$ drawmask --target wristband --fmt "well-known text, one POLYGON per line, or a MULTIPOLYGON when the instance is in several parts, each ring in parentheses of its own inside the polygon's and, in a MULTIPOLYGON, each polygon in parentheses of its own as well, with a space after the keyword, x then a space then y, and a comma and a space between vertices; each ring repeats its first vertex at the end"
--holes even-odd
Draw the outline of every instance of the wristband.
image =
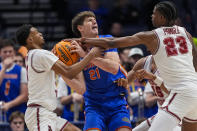
POLYGON ((163 81, 163 79, 161 77, 157 76, 156 77, 156 78, 153 82, 158 86, 160 87, 162 85, 163 81))

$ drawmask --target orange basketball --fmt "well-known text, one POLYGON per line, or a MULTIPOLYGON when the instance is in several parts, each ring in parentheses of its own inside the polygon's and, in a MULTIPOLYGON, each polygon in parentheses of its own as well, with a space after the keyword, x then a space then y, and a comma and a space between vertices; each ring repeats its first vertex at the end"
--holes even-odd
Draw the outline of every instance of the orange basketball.
POLYGON ((70 53, 71 47, 70 49, 71 43, 69 42, 61 41, 59 42, 55 45, 56 54, 57 53, 58 55, 60 60, 67 65, 71 65, 75 63, 79 60, 79 55, 76 53, 72 53, 72 54, 70 53))

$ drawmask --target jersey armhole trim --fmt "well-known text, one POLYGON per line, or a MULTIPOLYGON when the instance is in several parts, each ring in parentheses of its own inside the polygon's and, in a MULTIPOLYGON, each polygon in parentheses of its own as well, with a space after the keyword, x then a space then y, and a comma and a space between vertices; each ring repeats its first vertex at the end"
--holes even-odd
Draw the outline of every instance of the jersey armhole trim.
POLYGON ((33 70, 37 73, 43 73, 45 71, 39 71, 36 69, 35 68, 33 65, 33 59, 35 52, 34 52, 31 57, 31 66, 33 70))
POLYGON ((152 55, 154 55, 158 52, 160 45, 160 40, 158 35, 155 30, 152 30, 156 36, 157 38, 157 47, 155 51, 155 52, 152 53, 152 55))

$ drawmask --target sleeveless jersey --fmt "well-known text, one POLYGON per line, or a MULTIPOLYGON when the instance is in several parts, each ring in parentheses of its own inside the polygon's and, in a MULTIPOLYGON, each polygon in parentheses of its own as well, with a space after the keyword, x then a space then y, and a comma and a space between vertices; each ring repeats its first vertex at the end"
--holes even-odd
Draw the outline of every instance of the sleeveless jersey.
MULTIPOLYGON (((150 83, 148 82, 146 86, 145 87, 146 89, 144 89, 150 91, 155 92, 153 93, 161 99, 157 101, 158 107, 161 107, 165 99, 167 98, 168 94, 166 93, 162 90, 161 89, 160 87, 156 86, 156 84, 150 83), (147 89, 148 87, 150 89, 147 89)), ((156 72, 153 72, 151 71, 152 67, 152 55, 148 55, 150 56, 147 56, 144 66, 144 69, 149 72, 153 73, 157 76, 159 76, 159 72, 157 69, 156 72)))
MULTIPOLYGON (((15 64, 11 70, 7 71, 6 72, 4 76, 4 78, 0 87, 1 88, 0 91, 0 101, 3 101, 8 102, 13 100, 20 95, 21 78, 21 75, 22 67, 19 67, 21 66, 15 64)), ((9 118, 9 116, 10 116, 12 112, 16 111, 20 111, 24 113, 25 113, 26 107, 26 103, 23 103, 19 105, 9 109, 7 112, 7 118, 9 118)), ((0 67, 0 71, 2 67, 2 65, 1 64, 0 67)))
POLYGON ((167 87, 167 88, 171 89, 175 87, 176 89, 177 90, 182 88, 186 88, 188 84, 188 82, 196 82, 197 80, 197 74, 195 71, 193 64, 192 45, 188 37, 184 28, 174 25, 176 26, 170 27, 162 27, 155 30, 154 31, 158 39, 158 49, 155 55, 153 55, 156 64, 158 69, 159 69, 160 74, 164 81, 164 83, 167 87))
MULTIPOLYGON (((117 107, 121 105, 126 105, 126 101, 121 99, 123 98, 126 93, 126 91, 124 87, 118 87, 116 83, 114 83, 114 81, 120 78, 126 78, 126 71, 120 66, 119 70, 118 70, 117 74, 114 75, 101 69, 95 65, 94 64, 90 64, 85 68, 84 68, 83 72, 86 84, 86 91, 84 95, 85 99, 85 106, 94 105, 92 106, 100 105, 98 106, 109 107, 117 107)), ((117 52, 117 51, 116 47, 115 49, 109 49, 104 52, 117 52)), ((101 38, 102 37, 108 37, 111 35, 106 35, 102 36, 98 36, 101 38)))
POLYGON ((52 111, 56 109, 57 104, 56 102, 55 85, 55 74, 53 70, 51 69, 53 65, 58 59, 52 52, 46 50, 40 49, 36 49, 29 51, 26 61, 28 80, 28 97, 29 99, 27 105, 28 105, 32 103, 34 104, 38 104, 52 111))

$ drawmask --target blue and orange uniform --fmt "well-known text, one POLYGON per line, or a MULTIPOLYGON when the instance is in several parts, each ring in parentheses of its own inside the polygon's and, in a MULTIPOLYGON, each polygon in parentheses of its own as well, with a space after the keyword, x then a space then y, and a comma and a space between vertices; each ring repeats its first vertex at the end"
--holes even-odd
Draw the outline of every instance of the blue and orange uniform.
MULTIPOLYGON (((8 102, 13 100, 20 95, 21 79, 21 73, 22 67, 19 66, 15 64, 13 68, 9 71, 5 73, 4 78, 1 85, 0 86, 0 101, 8 102)), ((12 112, 17 111, 19 111, 25 113, 27 106, 26 108, 26 103, 23 103, 19 105, 9 109, 6 114, 7 116, 7 121, 12 112)), ((0 65, 0 70, 2 69, 2 65, 0 65)))
MULTIPOLYGON (((126 78, 126 71, 120 66, 117 74, 113 74, 105 71, 93 64, 89 64, 83 71, 86 84, 86 91, 84 95, 85 101, 85 117, 86 121, 85 123, 84 130, 96 129, 102 131, 108 129, 111 131, 114 131, 118 129, 118 128, 125 127, 131 128, 130 118, 126 100, 125 96, 127 93, 126 89, 123 87, 119 87, 114 81, 120 78, 126 78)), ((117 52, 117 49, 109 49, 104 52, 117 52)), ((108 35, 104 35, 106 36, 98 36, 101 37, 111 37, 108 35)))

